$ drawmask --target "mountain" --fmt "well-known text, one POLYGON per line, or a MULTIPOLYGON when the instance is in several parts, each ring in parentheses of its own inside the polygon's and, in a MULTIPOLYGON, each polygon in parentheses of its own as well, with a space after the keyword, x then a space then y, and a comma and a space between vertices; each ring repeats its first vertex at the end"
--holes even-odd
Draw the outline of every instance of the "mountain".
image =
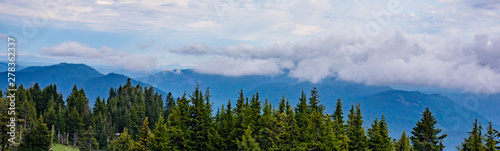
MULTIPOLYGON (((320 84, 302 83, 297 84, 277 83, 271 83, 260 86, 251 91, 247 96, 258 91, 261 98, 267 98, 273 105, 277 105, 282 96, 289 98, 291 103, 296 105, 303 89, 309 97, 312 86, 317 86, 320 96, 321 103, 325 105, 327 114, 333 114, 337 98, 341 98, 343 103, 344 116, 347 116, 352 105, 360 104, 364 122, 364 126, 368 128, 375 118, 380 118, 383 114, 387 119, 391 137, 395 138, 399 138, 404 129, 409 135, 418 120, 419 121, 425 108, 429 107, 438 122, 438 127, 443 129, 443 133, 448 135, 444 142, 445 146, 447 146, 446 150, 453 150, 455 146, 460 143, 470 130, 470 125, 477 118, 479 122, 485 124, 491 120, 498 121, 497 118, 486 118, 477 112, 460 104, 441 94, 428 94, 415 91, 387 90, 387 87, 379 86, 367 86, 360 84, 353 83, 334 80, 325 81, 320 84)), ((493 106, 489 106, 490 111, 496 108, 493 106)), ((500 98, 498 96, 490 98, 500 98)), ((487 103, 492 105, 492 102, 487 103)))
POLYGON ((241 76, 237 77, 217 75, 203 74, 197 73, 189 69, 183 70, 165 71, 149 76, 137 79, 140 81, 150 84, 154 87, 158 88, 167 92, 171 92, 175 96, 182 96, 184 92, 187 94, 191 94, 197 84, 202 88, 210 87, 210 90, 215 107, 226 104, 228 99, 232 100, 236 100, 238 96, 238 92, 243 88, 245 96, 250 96, 258 91, 262 98, 267 98, 276 105, 283 94, 286 98, 298 99, 303 89, 307 94, 314 87, 318 87, 319 91, 328 98, 353 98, 369 95, 393 89, 387 86, 369 86, 333 79, 324 80, 320 83, 313 83, 290 78, 285 75, 273 76, 241 76))
MULTIPOLYGON (((75 64, 61 63, 56 65, 46 66, 32 66, 15 72, 17 86, 22 84, 28 87, 33 84, 38 82, 42 89, 43 88, 51 84, 56 84, 59 92, 62 93, 65 98, 71 94, 73 86, 77 85, 78 89, 83 88, 89 100, 89 105, 92 107, 98 95, 102 98, 107 98, 109 90, 112 87, 116 88, 124 84, 129 77, 123 75, 112 73, 105 75, 102 74, 93 68, 84 64, 75 64)), ((2 76, 0 79, 0 85, 4 88, 8 87, 7 76, 2 76)), ((150 85, 131 79, 131 83, 135 85, 139 84, 144 87, 150 85)), ((168 94, 156 88, 155 91, 165 96, 168 94)), ((7 72, 1 72, 0 75, 7 75, 7 72)))
MULTIPOLYGON (((330 78, 317 83, 302 81, 282 75, 276 76, 245 76, 235 77, 195 73, 193 70, 185 69, 184 70, 164 71, 153 75, 131 80, 132 85, 153 86, 157 92, 164 95, 168 92, 172 92, 174 96, 178 97, 185 93, 189 95, 198 83, 202 89, 209 86, 214 104, 214 110, 227 102, 228 98, 233 101, 237 99, 239 90, 243 88, 246 98, 258 92, 262 101, 267 98, 273 105, 277 105, 283 94, 295 107, 302 90, 309 96, 312 88, 317 87, 320 94, 321 103, 325 105, 327 114, 332 114, 337 99, 342 98, 344 105, 344 116, 346 116, 351 106, 360 103, 365 127, 368 127, 375 118, 379 118, 383 115, 387 117, 391 137, 398 138, 404 129, 409 134, 416 122, 420 119, 425 107, 429 107, 437 119, 439 128, 443 129, 443 132, 449 135, 445 141, 446 149, 451 151, 466 136, 472 122, 477 118, 479 122, 486 124, 490 119, 498 123, 498 114, 490 114, 498 112, 498 106, 500 95, 488 95, 488 97, 473 95, 483 101, 469 103, 470 94, 428 94, 415 91, 407 91, 395 90, 388 86, 371 86, 330 78)), ((72 88, 75 84, 80 88, 84 89, 92 107, 97 96, 106 97, 111 86, 115 88, 124 84, 129 77, 120 74, 112 73, 104 75, 93 68, 83 64, 74 64, 62 63, 58 65, 29 67, 16 72, 16 84, 30 85, 37 82, 43 87, 52 84, 57 84, 58 89, 66 98, 71 92, 72 88)), ((5 75, 0 81, 1 86, 7 87, 7 80, 5 75)), ((6 71, 0 74, 7 75, 6 71)), ((498 127, 499 123, 493 126, 498 127)))
MULTIPOLYGON (((429 107, 438 122, 438 128, 443 129, 442 134, 448 134, 448 137, 444 141, 447 150, 451 150, 462 141, 468 135, 467 133, 470 129, 472 123, 477 118, 479 122, 486 124, 489 120, 485 118, 481 115, 452 101, 451 99, 443 95, 437 94, 427 94, 416 91, 412 92, 396 90, 392 90, 352 100, 345 101, 344 112, 347 113, 351 106, 360 102, 363 118, 367 127, 376 118, 380 118, 383 114, 387 119, 391 137, 398 138, 405 129, 408 135, 416 123, 422 117, 422 113, 426 107, 429 107)), ((494 127, 498 127, 496 124, 494 127)))
POLYGON ((500 107, 500 93, 492 94, 485 94, 465 93, 450 93, 446 94, 443 95, 445 95, 454 101, 454 102, 463 106, 484 116, 485 118, 490 119, 491 119, 494 124, 500 125, 500 113, 500 109, 497 107, 500 107))
MULTIPOLYGON (((0 72, 3 72, 8 70, 8 63, 6 62, 0 62, 0 72)), ((18 70, 18 71, 23 69, 27 67, 24 67, 26 66, 20 65, 16 63, 15 65, 15 69, 18 70)))

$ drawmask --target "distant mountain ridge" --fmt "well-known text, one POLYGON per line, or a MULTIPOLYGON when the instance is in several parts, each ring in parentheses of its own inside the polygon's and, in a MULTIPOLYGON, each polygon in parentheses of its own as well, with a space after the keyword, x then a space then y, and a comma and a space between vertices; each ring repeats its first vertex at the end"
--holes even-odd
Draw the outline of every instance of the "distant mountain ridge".
MULTIPOLYGON (((84 64, 77 64, 61 63, 56 65, 46 66, 32 66, 15 72, 16 78, 16 84, 19 85, 23 84, 25 87, 29 87, 33 84, 38 83, 43 88, 51 84, 56 84, 59 92, 61 92, 65 98, 71 93, 73 86, 77 85, 78 89, 83 88, 92 107, 98 95, 102 98, 107 98, 110 87, 118 88, 119 86, 124 84, 129 77, 123 75, 112 73, 105 75, 102 74, 93 68, 84 64)), ((4 88, 8 87, 7 76, 0 76, 0 85, 4 88)), ((144 87, 150 85, 131 79, 131 83, 134 85, 140 84, 144 87)), ((155 91, 166 96, 167 93, 155 88, 155 91)), ((7 72, 1 72, 0 75, 7 75, 7 72)))
MULTIPOLYGON (((365 127, 368 127, 375 118, 380 118, 382 114, 386 116, 389 125, 391 137, 398 138, 403 130, 409 133, 417 121, 421 118, 421 114, 425 107, 429 107, 437 119, 439 128, 443 128, 443 132, 449 135, 445 142, 446 150, 452 150, 466 136, 475 117, 483 124, 490 120, 497 120, 498 115, 488 115, 488 119, 482 116, 479 111, 464 107, 459 101, 453 101, 445 95, 437 94, 427 94, 419 92, 395 90, 388 86, 369 86, 352 82, 342 81, 334 78, 326 79, 319 83, 313 83, 290 78, 285 75, 271 76, 248 76, 232 77, 217 75, 200 74, 188 69, 183 70, 165 71, 152 75, 131 80, 133 85, 151 86, 155 87, 155 91, 165 96, 167 92, 172 92, 175 97, 179 97, 185 93, 189 95, 198 83, 204 92, 206 87, 210 87, 214 111, 229 100, 234 104, 240 90, 243 88, 246 98, 258 92, 262 101, 267 98, 275 106, 283 95, 295 106, 302 91, 306 92, 309 98, 311 88, 317 87, 321 96, 320 100, 326 107, 326 113, 332 114, 337 99, 342 98, 344 105, 344 116, 346 116, 351 106, 360 102, 365 127)), ((84 64, 74 64, 62 63, 49 66, 32 66, 16 72, 16 83, 29 86, 37 81, 42 88, 50 84, 57 84, 58 91, 66 97, 71 93, 72 87, 76 84, 79 89, 83 87, 92 107, 96 97, 107 98, 110 87, 116 88, 124 84, 129 77, 120 74, 112 73, 105 75, 91 67, 84 64)), ((7 88, 7 76, 0 76, 0 83, 2 87, 7 88)), ((480 103, 480 110, 486 110, 489 105, 480 103)), ((458 95, 453 97, 458 100, 463 96, 458 95)), ((0 74, 7 75, 6 71, 0 74)), ((493 103, 489 101, 483 103, 493 103)))

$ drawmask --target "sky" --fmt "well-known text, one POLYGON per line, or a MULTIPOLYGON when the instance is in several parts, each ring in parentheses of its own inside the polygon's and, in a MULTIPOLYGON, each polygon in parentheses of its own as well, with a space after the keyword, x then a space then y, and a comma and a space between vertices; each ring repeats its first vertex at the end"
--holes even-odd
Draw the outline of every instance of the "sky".
POLYGON ((281 0, 268 1, 256 0, 109 0, 28 0, 24 1, 8 0, 0 0, 0 45, 6 45, 6 38, 10 36, 16 38, 18 49, 18 61, 33 64, 52 64, 61 62, 84 63, 93 66, 105 66, 116 67, 139 72, 148 72, 156 70, 165 70, 169 67, 186 67, 200 73, 230 76, 258 75, 271 76, 285 74, 290 77, 317 83, 326 78, 334 78, 372 85, 400 85, 423 86, 458 89, 468 92, 491 93, 500 93, 500 1, 496 0, 306 0, 299 1, 281 0))

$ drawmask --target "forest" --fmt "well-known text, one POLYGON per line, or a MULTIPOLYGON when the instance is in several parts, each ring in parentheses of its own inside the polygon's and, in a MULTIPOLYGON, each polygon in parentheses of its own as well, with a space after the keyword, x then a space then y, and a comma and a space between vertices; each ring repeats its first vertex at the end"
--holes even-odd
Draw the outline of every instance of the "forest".
POLYGON ((37 83, 28 87, 22 85, 9 88, 18 90, 15 94, 16 116, 16 145, 10 144, 7 125, 12 116, 7 114, 9 101, 6 93, 0 93, 0 119, 0 150, 18 150, 22 151, 41 150, 50 150, 53 144, 62 144, 78 147, 81 151, 94 150, 133 151, 151 150, 155 151, 174 150, 190 151, 201 150, 234 150, 257 151, 263 150, 332 151, 342 150, 359 151, 363 150, 380 151, 437 151, 452 148, 457 150, 476 151, 492 151, 499 150, 500 135, 490 122, 483 127, 477 120, 471 124, 471 130, 461 144, 454 146, 444 146, 443 141, 447 136, 437 126, 437 121, 428 107, 423 111, 421 119, 416 122, 411 132, 403 132, 399 138, 390 138, 387 120, 383 115, 373 121, 363 121, 360 104, 351 106, 347 116, 343 116, 342 102, 339 98, 334 109, 327 109, 322 105, 320 94, 315 87, 307 94, 303 91, 298 103, 293 106, 284 95, 278 104, 272 104, 266 99, 260 98, 258 93, 245 97, 242 89, 237 100, 218 107, 213 107, 209 88, 203 89, 198 86, 195 87, 193 93, 174 98, 170 92, 166 97, 156 93, 152 87, 133 86, 128 78, 125 84, 116 88, 110 88, 107 98, 97 97, 93 107, 89 106, 89 101, 84 90, 74 86, 70 95, 64 98, 55 85, 49 85, 42 89, 37 83), (369 127, 364 126, 364 122, 370 122, 369 127))

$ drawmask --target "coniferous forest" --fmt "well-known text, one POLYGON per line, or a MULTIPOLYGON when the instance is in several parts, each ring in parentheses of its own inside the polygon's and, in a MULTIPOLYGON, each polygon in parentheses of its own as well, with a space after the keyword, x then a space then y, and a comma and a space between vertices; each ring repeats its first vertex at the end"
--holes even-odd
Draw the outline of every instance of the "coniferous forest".
POLYGON ((435 151, 447 148, 471 151, 490 151, 499 150, 499 132, 493 128, 491 122, 483 126, 477 122, 472 123, 468 138, 456 146, 444 146, 442 142, 448 136, 436 127, 438 123, 429 108, 423 111, 421 119, 417 121, 411 132, 403 132, 399 138, 389 137, 390 128, 384 115, 373 121, 364 121, 360 104, 351 107, 347 115, 343 115, 342 102, 338 98, 335 109, 327 109, 322 105, 320 94, 315 87, 309 93, 303 92, 297 104, 292 105, 284 95, 278 104, 271 104, 266 98, 260 98, 258 93, 251 96, 244 96, 242 89, 237 100, 218 107, 213 107, 209 88, 204 89, 196 87, 192 94, 188 94, 175 98, 170 94, 163 96, 155 92, 152 87, 133 86, 129 78, 124 85, 117 88, 110 88, 108 97, 95 99, 95 106, 90 106, 84 90, 74 86, 71 94, 64 100, 56 85, 50 85, 42 89, 38 84, 28 87, 20 85, 16 94, 16 137, 17 146, 10 146, 7 123, 11 117, 7 115, 8 102, 6 96, 2 93, 0 110, 1 114, 0 135, 1 150, 49 150, 53 144, 63 144, 78 147, 81 151, 94 150, 111 150, 115 151, 144 150, 164 151, 169 150, 243 150, 248 151, 271 150, 316 150, 331 151, 342 150, 359 151, 363 150, 382 151, 413 151, 435 151), (367 128, 363 123, 371 123, 367 128))

